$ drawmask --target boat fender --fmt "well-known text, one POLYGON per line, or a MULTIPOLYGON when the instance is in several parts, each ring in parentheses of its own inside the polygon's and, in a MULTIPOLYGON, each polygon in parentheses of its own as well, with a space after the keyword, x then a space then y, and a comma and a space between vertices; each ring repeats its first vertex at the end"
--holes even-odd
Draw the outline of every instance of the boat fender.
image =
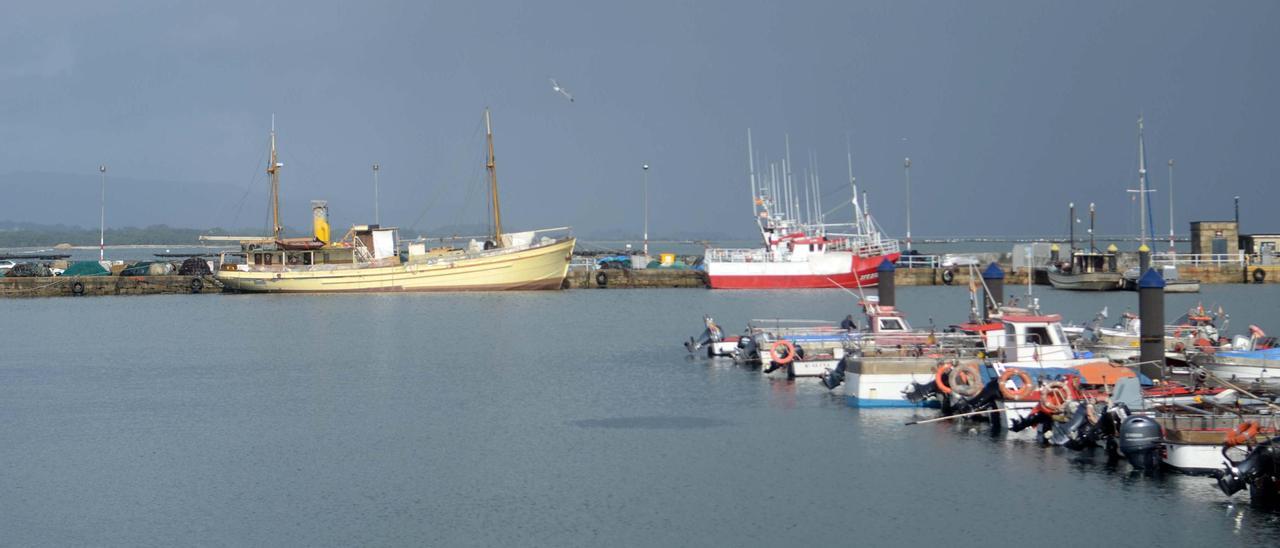
POLYGON ((1026 371, 1016 368, 1007 368, 999 378, 999 384, 1001 395, 1007 400, 1027 400, 1032 396, 1035 390, 1030 376, 1026 371), (1009 382, 1016 377, 1021 382, 1021 386, 1014 389, 1008 388, 1009 382))
POLYGON ((73 294, 79 296, 84 294, 85 289, 83 283, 79 281, 75 281, 72 285, 71 289, 73 294))
POLYGON ((941 279, 944 285, 951 285, 954 281, 954 272, 950 269, 944 269, 941 274, 941 279))
POLYGON ((983 386, 981 378, 981 374, 976 365, 972 363, 967 363, 953 367, 948 376, 948 379, 951 389, 958 394, 967 398, 971 398, 977 395, 982 390, 983 386))
POLYGON ((601 271, 596 272, 595 281, 599 287, 606 287, 608 284, 608 276, 607 272, 601 271))
POLYGON ((1245 444, 1252 440, 1258 435, 1259 429, 1258 424, 1250 421, 1246 421, 1239 424, 1226 434, 1226 447, 1232 447, 1245 444))
POLYGON ((1261 268, 1256 268, 1252 274, 1252 278, 1255 283, 1263 283, 1266 278, 1266 271, 1261 268))
POLYGON ((771 347, 771 351, 773 355, 773 362, 779 365, 786 365, 792 362, 796 356, 796 351, 795 346, 789 341, 784 339, 775 342, 771 347), (786 351, 785 355, 780 356, 780 349, 786 351))
POLYGON ((1050 383, 1043 387, 1040 399, 1040 405, 1050 412, 1055 414, 1061 412, 1064 408, 1067 402, 1071 399, 1069 391, 1064 383, 1056 381, 1050 383))
POLYGON ((948 373, 952 370, 952 365, 949 363, 944 363, 939 365, 935 372, 935 384, 938 391, 944 394, 952 394, 952 389, 947 383, 948 373))
POLYGON ((199 278, 194 278, 191 280, 190 287, 192 294, 197 294, 201 292, 204 286, 203 281, 199 278))

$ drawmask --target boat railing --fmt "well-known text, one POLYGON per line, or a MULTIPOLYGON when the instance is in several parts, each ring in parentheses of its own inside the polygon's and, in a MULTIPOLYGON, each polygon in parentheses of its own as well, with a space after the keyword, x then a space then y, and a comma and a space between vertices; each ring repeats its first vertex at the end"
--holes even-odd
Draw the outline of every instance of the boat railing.
POLYGON ((593 271, 597 269, 598 265, 595 258, 583 256, 575 256, 571 258, 569 266, 570 270, 582 270, 593 271))
POLYGON ((1248 260, 1249 256, 1241 252, 1234 254, 1200 254, 1169 252, 1158 252, 1151 255, 1151 262, 1153 266, 1178 265, 1244 265, 1248 260))
POLYGON ((902 255, 894 266, 906 268, 940 268, 942 257, 938 255, 902 255))
POLYGON ((750 262, 765 262, 769 260, 769 254, 765 249, 761 248, 752 249, 740 248, 708 248, 705 253, 705 260, 709 262, 731 262, 735 263, 750 262))

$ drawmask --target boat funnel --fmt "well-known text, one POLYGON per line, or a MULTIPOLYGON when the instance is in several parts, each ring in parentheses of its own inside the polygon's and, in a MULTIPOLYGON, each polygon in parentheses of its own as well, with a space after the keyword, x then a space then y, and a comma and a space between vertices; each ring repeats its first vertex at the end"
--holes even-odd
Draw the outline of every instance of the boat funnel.
POLYGON ((330 226, 328 220, 328 214, 327 201, 321 200, 312 200, 313 218, 313 235, 316 240, 326 245, 330 244, 330 226))

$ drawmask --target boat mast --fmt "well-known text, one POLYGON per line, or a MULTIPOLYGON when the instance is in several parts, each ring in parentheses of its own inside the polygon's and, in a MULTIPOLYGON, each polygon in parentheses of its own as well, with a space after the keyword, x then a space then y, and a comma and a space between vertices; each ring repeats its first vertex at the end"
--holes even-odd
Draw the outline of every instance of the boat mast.
POLYGON ((1175 249, 1174 218, 1173 189, 1173 177, 1174 159, 1168 159, 1169 177, 1169 252, 1173 253, 1175 249))
POLYGON ((271 190, 273 229, 274 239, 278 241, 281 237, 282 229, 279 211, 279 177, 278 173, 279 169, 282 165, 278 160, 276 145, 276 139, 275 120, 273 114, 270 135, 270 162, 267 171, 271 178, 271 190))
POLYGON ((1143 134, 1143 121, 1141 115, 1138 120, 1139 154, 1139 181, 1140 221, 1140 246, 1146 246, 1147 242, 1147 222, 1146 203, 1147 199, 1146 195, 1147 194, 1145 156, 1143 134))
POLYGON ((494 222, 494 245, 501 246, 502 232, 500 214, 500 209, 496 171, 493 136, 491 127, 490 112, 487 107, 484 113, 485 119, 488 154, 486 167, 490 177, 490 186, 492 211, 494 222))

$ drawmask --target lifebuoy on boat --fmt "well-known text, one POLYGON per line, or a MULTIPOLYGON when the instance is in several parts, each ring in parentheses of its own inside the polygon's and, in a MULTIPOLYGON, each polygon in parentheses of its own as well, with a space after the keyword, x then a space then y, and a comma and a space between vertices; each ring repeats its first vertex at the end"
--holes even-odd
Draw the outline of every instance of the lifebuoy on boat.
POLYGON ((1252 278, 1255 283, 1263 283, 1266 278, 1266 271, 1261 268, 1256 268, 1252 274, 1252 278))
POLYGON ((953 389, 947 384, 948 373, 952 370, 952 365, 949 363, 941 363, 935 372, 935 383, 938 391, 942 392, 944 394, 951 394, 953 389))
POLYGON ((998 384, 1001 395, 1007 400, 1025 400, 1030 399, 1035 390, 1030 375, 1024 370, 1016 368, 1007 368, 999 378, 998 384), (1021 386, 1015 390, 1008 387, 1009 382, 1016 377, 1021 382, 1021 386))
POLYGON ((796 350, 794 346, 790 341, 784 339, 775 342, 771 347, 771 352, 773 357, 772 361, 780 365, 786 365, 794 361, 796 354, 796 350), (780 349, 786 351, 785 356, 778 357, 781 355, 780 349))
POLYGON ((1055 414, 1062 411, 1067 403, 1070 399, 1070 393, 1065 384, 1061 382, 1053 382, 1044 386, 1041 393, 1040 401, 1040 405, 1051 412, 1055 414))
POLYGON ((953 391, 965 397, 972 397, 981 392, 983 385, 980 371, 975 363, 967 363, 954 366, 948 376, 949 385, 953 391))
POLYGON ((1213 343, 1209 339, 1205 338, 1200 338, 1195 341, 1196 346, 1202 353, 1213 353, 1215 349, 1213 343))
POLYGON ((1231 447, 1247 443, 1255 438, 1258 434, 1259 428, 1256 423, 1250 421, 1246 421, 1239 424, 1226 434, 1226 446, 1231 447))

